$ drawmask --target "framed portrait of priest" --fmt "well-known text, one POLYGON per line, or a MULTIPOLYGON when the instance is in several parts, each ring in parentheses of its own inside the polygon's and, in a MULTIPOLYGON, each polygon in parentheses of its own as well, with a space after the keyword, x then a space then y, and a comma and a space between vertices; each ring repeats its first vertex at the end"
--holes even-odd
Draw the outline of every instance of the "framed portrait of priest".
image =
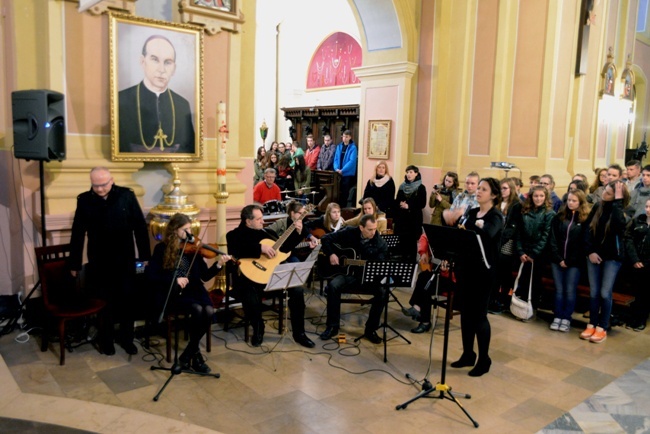
POLYGON ((111 154, 112 161, 200 161, 203 156, 203 117, 202 112, 203 64, 203 33, 200 27, 187 24, 172 23, 113 13, 109 17, 110 68, 111 154))

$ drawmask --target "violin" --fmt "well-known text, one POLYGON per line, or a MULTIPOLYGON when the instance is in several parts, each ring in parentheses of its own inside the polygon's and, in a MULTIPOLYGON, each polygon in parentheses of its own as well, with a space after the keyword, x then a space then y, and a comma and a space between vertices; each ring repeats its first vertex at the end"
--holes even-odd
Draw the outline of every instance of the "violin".
POLYGON ((186 254, 200 254, 204 258, 208 259, 212 259, 219 255, 226 255, 226 253, 219 250, 218 248, 218 244, 203 244, 200 240, 196 239, 191 242, 187 242, 184 246, 183 252, 186 254))

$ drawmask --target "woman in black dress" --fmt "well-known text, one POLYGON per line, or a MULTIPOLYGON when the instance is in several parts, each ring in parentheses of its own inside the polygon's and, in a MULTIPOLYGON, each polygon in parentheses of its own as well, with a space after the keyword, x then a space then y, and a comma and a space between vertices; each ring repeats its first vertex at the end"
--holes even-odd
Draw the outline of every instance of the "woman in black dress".
POLYGON ((399 236, 399 248, 402 255, 408 260, 414 261, 417 253, 417 243, 422 233, 423 215, 422 211, 427 202, 426 189, 422 182, 418 167, 411 165, 406 167, 405 181, 400 185, 395 202, 394 220, 395 224, 394 233, 399 236))
POLYGON ((362 197, 358 204, 362 204, 363 200, 369 197, 373 198, 379 209, 385 213, 387 218, 392 218, 393 214, 393 206, 395 198, 395 192, 396 188, 394 180, 389 173, 387 164, 382 161, 377 164, 375 170, 375 176, 368 180, 362 197))
POLYGON ((176 267, 179 262, 179 255, 182 255, 177 276, 174 282, 168 304, 176 311, 190 315, 189 336, 189 341, 179 360, 183 369, 192 369, 198 372, 207 373, 211 371, 199 349, 199 343, 211 323, 214 310, 211 300, 205 288, 204 283, 216 276, 219 271, 231 256, 223 255, 209 268, 199 253, 197 258, 193 253, 189 254, 182 251, 186 239, 191 227, 191 222, 188 215, 178 213, 172 216, 166 227, 162 242, 155 246, 152 258, 147 269, 147 275, 153 286, 159 311, 162 310, 176 267))
POLYGON ((460 257, 456 264, 456 275, 458 286, 458 297, 461 303, 461 328, 463 352, 459 360, 450 364, 454 368, 473 366, 468 375, 475 377, 480 376, 490 371, 491 360, 488 354, 491 335, 491 330, 488 318, 488 304, 492 288, 497 282, 497 268, 500 240, 504 222, 503 217, 497 206, 500 195, 500 186, 499 181, 493 178, 483 178, 479 183, 477 193, 478 208, 473 208, 466 213, 466 217, 459 222, 468 230, 473 231, 481 238, 487 263, 480 257, 460 257), (478 351, 478 360, 473 348, 475 336, 477 341, 478 351))

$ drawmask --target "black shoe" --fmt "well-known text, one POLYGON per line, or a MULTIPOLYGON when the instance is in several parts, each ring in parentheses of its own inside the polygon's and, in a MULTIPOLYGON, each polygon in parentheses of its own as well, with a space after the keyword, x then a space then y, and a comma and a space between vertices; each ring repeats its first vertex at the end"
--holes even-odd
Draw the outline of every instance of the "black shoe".
POLYGON ((420 311, 419 311, 413 307, 409 307, 408 309, 404 308, 402 308, 402 312, 405 316, 409 316, 414 320, 418 320, 418 319, 420 315, 420 311))
POLYGON ((432 323, 430 322, 420 322, 418 326, 415 328, 411 329, 412 334, 413 333, 418 334, 424 333, 430 331, 432 327, 432 323))
POLYGON ((451 363, 451 367, 456 368, 460 368, 464 367, 475 366, 474 365, 476 361, 476 355, 473 351, 472 353, 468 354, 463 353, 460 358, 460 359, 456 361, 451 363))
POLYGON ((304 332, 293 336, 295 342, 303 346, 304 347, 310 348, 314 348, 315 347, 315 343, 308 338, 304 332))
POLYGON ((179 356, 178 363, 179 364, 181 369, 184 370, 190 370, 191 368, 191 357, 188 353, 184 352, 179 356))
POLYGON ((323 333, 320 334, 320 339, 323 340, 328 340, 332 338, 333 336, 337 336, 339 332, 339 328, 335 326, 327 326, 323 333))
POLYGON ((487 357, 487 360, 479 360, 476 364, 473 369, 471 369, 468 373, 468 375, 474 377, 478 377, 483 375, 488 372, 489 372, 491 364, 491 359, 487 357))
POLYGON ((640 332, 646 329, 646 324, 644 323, 642 323, 637 325, 632 329, 636 332, 640 332))
POLYGON ((111 356, 115 354, 115 347, 113 343, 111 342, 105 342, 101 344, 100 345, 100 350, 102 354, 109 356, 111 356))
POLYGON ((383 342, 382 338, 375 332, 377 331, 373 331, 371 332, 365 332, 363 336, 364 337, 372 343, 375 344, 379 344, 383 342))
POLYGON ((192 356, 191 363, 191 368, 195 371, 200 373, 204 373, 206 374, 211 372, 211 368, 206 364, 203 356, 199 351, 192 356))
POLYGON ((133 342, 121 342, 120 345, 125 351, 127 354, 131 355, 135 355, 139 352, 136 346, 133 342))
POLYGON ((254 347, 258 347, 262 344, 263 340, 264 332, 264 321, 262 320, 257 323, 258 324, 253 323, 253 332, 251 338, 251 345, 254 347))
POLYGON ((494 302, 490 304, 488 308, 488 312, 492 314, 500 314, 506 311, 505 307, 502 303, 498 302, 494 302))
POLYGON ((251 345, 254 347, 260 347, 263 341, 263 335, 258 333, 254 333, 251 337, 251 345))

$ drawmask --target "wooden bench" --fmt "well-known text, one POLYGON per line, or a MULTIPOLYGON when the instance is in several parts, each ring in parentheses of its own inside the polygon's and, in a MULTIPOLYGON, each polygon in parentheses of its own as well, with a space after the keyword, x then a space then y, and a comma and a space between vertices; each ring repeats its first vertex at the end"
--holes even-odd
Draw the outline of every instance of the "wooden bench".
MULTIPOLYGON (((614 292, 612 296, 613 304, 619 306, 626 308, 629 308, 636 298, 628 293, 621 292, 617 292, 616 289, 625 289, 619 287, 623 284, 619 280, 625 280, 619 278, 614 292)), ((580 283, 577 288, 577 297, 590 299, 590 288, 588 284, 580 283)), ((542 280, 542 285, 545 290, 555 292, 555 288, 554 279, 543 275, 542 280)))

